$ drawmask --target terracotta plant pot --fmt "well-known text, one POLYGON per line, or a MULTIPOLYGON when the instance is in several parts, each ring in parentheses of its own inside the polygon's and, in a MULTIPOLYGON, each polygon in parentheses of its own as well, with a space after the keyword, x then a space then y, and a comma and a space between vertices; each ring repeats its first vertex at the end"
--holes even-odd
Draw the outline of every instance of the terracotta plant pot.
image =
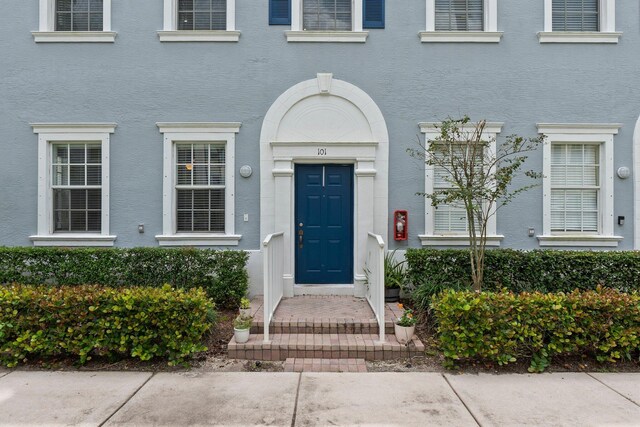
POLYGON ((245 343, 248 341, 250 333, 250 329, 238 329, 234 328, 234 334, 235 342, 238 343, 245 343))
POLYGON ((400 288, 385 288, 385 302, 397 302, 399 301, 400 293, 400 288))
POLYGON ((394 330, 397 341, 401 344, 406 344, 411 341, 415 331, 415 325, 407 327, 398 325, 399 324, 394 324, 394 330))
POLYGON ((241 308, 240 307, 239 312, 240 317, 246 317, 244 318, 251 317, 251 308, 245 309, 241 308))

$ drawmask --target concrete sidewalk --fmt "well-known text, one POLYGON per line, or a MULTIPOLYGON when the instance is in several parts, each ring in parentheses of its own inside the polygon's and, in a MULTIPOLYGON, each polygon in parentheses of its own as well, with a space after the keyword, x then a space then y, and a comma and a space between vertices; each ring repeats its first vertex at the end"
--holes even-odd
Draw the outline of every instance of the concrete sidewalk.
POLYGON ((373 373, 361 374, 337 373, 181 373, 0 371, 0 425, 22 426, 33 425, 167 425, 267 425, 288 426, 335 425, 418 426, 437 425, 456 426, 573 425, 578 426, 597 425, 640 426, 640 374, 601 374, 565 373, 530 375, 461 375, 430 373, 373 373))

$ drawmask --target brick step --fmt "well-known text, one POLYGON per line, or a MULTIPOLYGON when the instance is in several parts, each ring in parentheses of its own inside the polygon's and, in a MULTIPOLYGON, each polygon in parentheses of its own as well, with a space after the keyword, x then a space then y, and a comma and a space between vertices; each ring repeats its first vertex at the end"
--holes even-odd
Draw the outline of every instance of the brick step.
POLYGON ((415 356, 424 353, 424 344, 415 336, 408 345, 399 344, 394 335, 388 335, 384 343, 378 342, 379 337, 375 334, 270 334, 271 342, 265 344, 263 334, 252 334, 247 343, 238 344, 233 337, 228 345, 228 357, 238 359, 283 361, 289 358, 298 358, 351 359, 362 358, 366 360, 388 360, 415 356))
MULTIPOLYGON (((271 324, 270 333, 281 334, 378 334, 378 325, 375 319, 334 318, 333 318, 309 318, 305 319, 296 319, 284 320, 278 319, 272 320, 271 324)), ((261 319, 254 319, 251 329, 251 334, 264 334, 264 321, 261 319)), ((391 319, 386 319, 385 324, 385 334, 394 334, 393 323, 391 319)))
POLYGON ((284 371, 287 372, 367 372, 367 367, 364 359, 325 359, 315 358, 311 359, 295 358, 286 358, 284 365, 284 371))

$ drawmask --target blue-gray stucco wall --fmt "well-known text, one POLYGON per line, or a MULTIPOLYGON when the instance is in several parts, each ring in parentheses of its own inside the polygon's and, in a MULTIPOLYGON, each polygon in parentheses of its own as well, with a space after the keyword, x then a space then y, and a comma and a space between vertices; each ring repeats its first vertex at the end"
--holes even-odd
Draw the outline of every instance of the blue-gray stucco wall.
MULTIPOLYGON (((616 29, 624 33, 618 45, 584 44, 539 44, 536 33, 543 29, 543 0, 499 0, 498 27, 505 34, 500 44, 420 43, 417 33, 425 28, 425 0, 387 1, 385 30, 371 30, 366 44, 287 43, 283 33, 288 27, 269 26, 267 0, 237 0, 236 26, 243 33, 238 43, 159 43, 156 31, 162 29, 163 9, 162 0, 113 0, 112 27, 118 34, 114 44, 84 43, 35 43, 29 31, 38 29, 38 0, 13 1, 0 17, 0 245, 31 245, 28 236, 36 233, 37 175, 37 138, 28 123, 36 122, 116 122, 118 126, 111 138, 111 234, 117 235, 116 246, 155 246, 162 227, 162 136, 154 123, 165 121, 242 121, 236 144, 236 169, 247 163, 255 169, 251 179, 236 178, 236 233, 242 234, 240 249, 259 249, 259 138, 263 117, 274 100, 290 87, 325 71, 362 89, 374 99, 385 116, 390 136, 389 208, 410 210, 410 246, 419 246, 418 234, 424 233, 424 201, 414 193, 423 191, 423 166, 406 156, 405 148, 415 145, 419 131, 417 123, 467 114, 474 118, 505 122, 502 136, 514 133, 535 137, 537 122, 594 123, 623 123, 615 142, 615 168, 632 165, 633 128, 640 112, 640 5, 636 0, 617 1, 616 29), (145 223, 146 233, 137 233, 137 223, 145 223), (249 214, 249 222, 242 222, 243 213, 249 214)), ((542 231, 542 188, 535 188, 499 213, 498 232, 505 235, 503 247, 536 248, 538 239, 527 237, 528 226, 542 231)), ((615 233, 624 237, 619 249, 633 249, 633 181, 615 178, 615 216, 622 215, 628 219, 623 227, 615 226, 615 233)), ((530 168, 542 168, 542 150, 529 161, 530 168)))

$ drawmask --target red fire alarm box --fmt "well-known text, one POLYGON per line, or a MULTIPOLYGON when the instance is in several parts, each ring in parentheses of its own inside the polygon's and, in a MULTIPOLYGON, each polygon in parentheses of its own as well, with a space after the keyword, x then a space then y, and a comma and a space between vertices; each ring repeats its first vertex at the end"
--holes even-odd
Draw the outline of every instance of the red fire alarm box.
POLYGON ((405 210, 396 210, 394 213, 394 240, 399 241, 403 241, 408 239, 408 212, 405 210))

